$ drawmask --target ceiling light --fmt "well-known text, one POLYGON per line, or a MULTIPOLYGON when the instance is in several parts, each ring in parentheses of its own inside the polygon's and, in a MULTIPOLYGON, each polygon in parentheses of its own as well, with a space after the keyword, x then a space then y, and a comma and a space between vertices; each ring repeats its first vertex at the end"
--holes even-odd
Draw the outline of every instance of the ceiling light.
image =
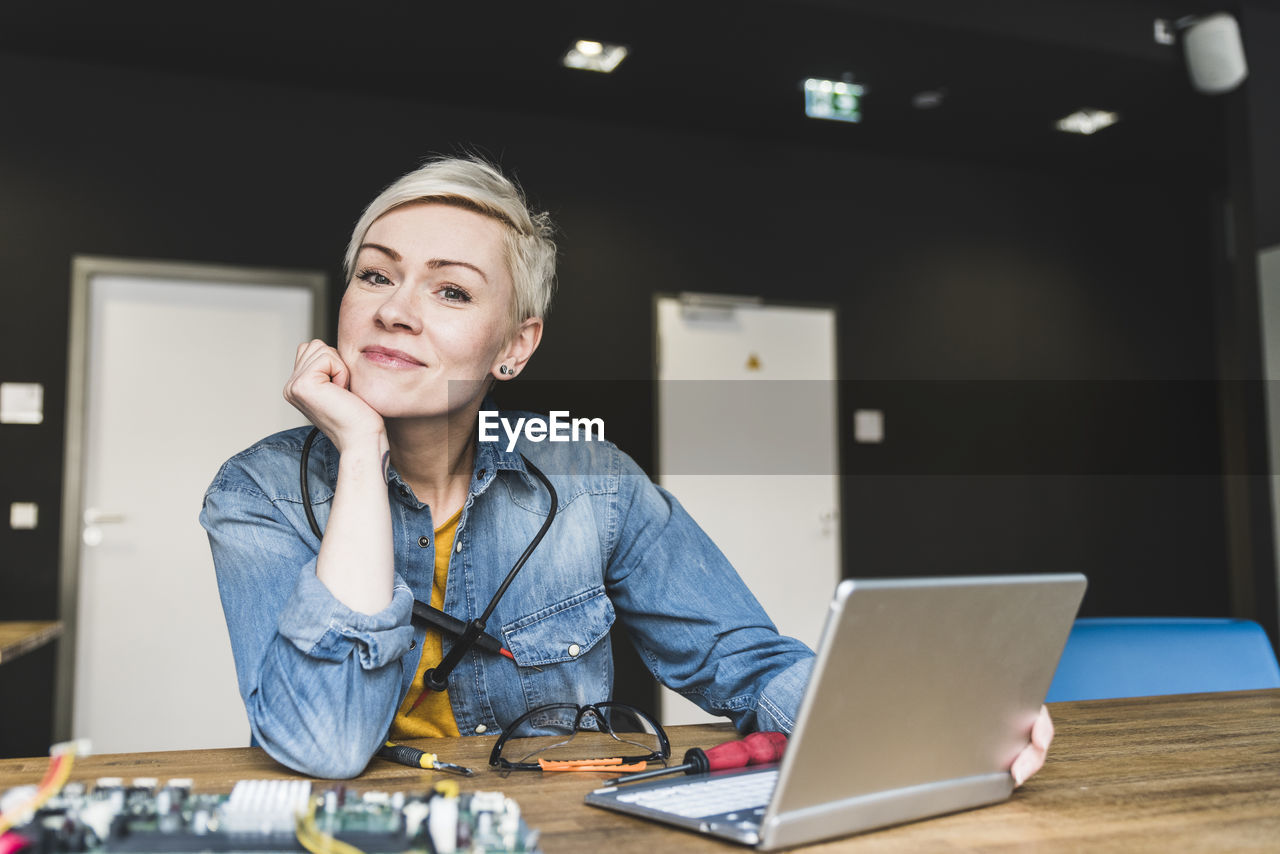
POLYGON ((563 57, 562 62, 565 67, 607 73, 612 72, 628 54, 628 50, 625 46, 589 40, 579 40, 563 57))
POLYGON ((814 118, 854 122, 861 121, 860 99, 865 89, 860 85, 849 82, 814 78, 804 80, 803 86, 805 94, 805 111, 807 116, 814 118))
POLYGON ((912 97, 912 104, 914 108, 923 110, 936 108, 941 106, 945 97, 945 90, 928 90, 919 92, 912 97))
POLYGON ((1119 118, 1118 114, 1114 112, 1090 109, 1082 109, 1057 121, 1055 126, 1059 131, 1089 135, 1118 122, 1119 118))

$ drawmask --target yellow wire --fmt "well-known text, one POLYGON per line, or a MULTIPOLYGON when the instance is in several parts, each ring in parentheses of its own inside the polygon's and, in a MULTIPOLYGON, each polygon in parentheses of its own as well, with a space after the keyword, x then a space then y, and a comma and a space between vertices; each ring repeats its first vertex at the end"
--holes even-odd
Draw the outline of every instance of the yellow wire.
POLYGON ((320 831, 315 823, 315 814, 320 798, 312 798, 306 813, 298 815, 296 822, 296 836, 299 843, 312 854, 365 854, 359 848, 320 831))
MULTIPOLYGON (((320 831, 315 825, 315 813, 320 799, 312 798, 307 813, 298 815, 296 823, 296 835, 300 845, 313 854, 365 854, 359 848, 320 831)), ((20 816, 37 810, 63 788, 69 778, 76 754, 74 747, 62 754, 66 758, 59 765, 54 777, 47 786, 37 791, 30 800, 15 809, 0 815, 0 833, 8 832, 20 816)))
MULTIPOLYGON (((0 834, 4 833, 13 827, 19 818, 27 813, 36 811, 63 788, 69 777, 75 756, 74 748, 64 753, 65 760, 60 764, 54 777, 47 786, 37 791, 30 800, 16 808, 0 815, 0 834)), ((56 755, 52 761, 57 762, 56 755)))

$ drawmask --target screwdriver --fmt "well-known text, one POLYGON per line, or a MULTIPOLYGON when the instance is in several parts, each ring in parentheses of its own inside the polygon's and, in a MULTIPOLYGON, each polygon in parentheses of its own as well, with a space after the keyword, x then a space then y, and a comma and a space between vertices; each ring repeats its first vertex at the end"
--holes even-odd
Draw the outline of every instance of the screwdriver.
POLYGON ((472 769, 456 764, 439 761, 436 754, 430 753, 405 745, 396 744, 388 741, 378 751, 378 756, 409 767, 448 772, 470 777, 475 773, 472 769))
POLYGON ((772 762, 781 758, 787 743, 787 736, 780 732, 755 732, 741 739, 725 743, 705 751, 699 748, 692 748, 684 755, 684 764, 627 775, 607 781, 605 786, 622 784, 678 772, 694 774, 772 762))

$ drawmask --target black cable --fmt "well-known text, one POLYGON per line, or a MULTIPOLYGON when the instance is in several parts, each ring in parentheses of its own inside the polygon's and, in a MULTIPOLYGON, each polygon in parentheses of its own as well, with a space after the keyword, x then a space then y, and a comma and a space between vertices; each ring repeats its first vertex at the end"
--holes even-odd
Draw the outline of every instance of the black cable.
POLYGON ((313 427, 306 438, 301 451, 300 474, 300 482, 302 501, 306 517, 313 533, 318 540, 323 540, 323 533, 319 526, 312 509, 308 481, 308 465, 311 448, 315 440, 320 433, 319 428, 313 427))
POLYGON ((521 454, 526 466, 543 484, 549 495, 549 509, 547 517, 540 529, 519 558, 480 618, 481 623, 486 622, 494 609, 521 568, 539 544, 548 530, 558 511, 558 496, 550 481, 528 458, 521 454))
MULTIPOLYGON (((414 616, 459 636, 439 665, 426 671, 423 682, 427 689, 438 692, 446 690, 448 678, 466 652, 473 646, 478 644, 487 651, 492 645, 502 651, 501 642, 485 633, 487 621, 518 573, 546 534, 558 511, 558 496, 551 482, 528 458, 520 454, 528 470, 547 488, 549 496, 549 509, 546 519, 497 590, 480 617, 465 624, 437 609, 415 600, 414 616)), ((308 479, 308 467, 311 448, 321 430, 314 427, 307 436, 302 447, 300 465, 300 489, 305 514, 312 532, 318 540, 323 540, 323 533, 312 511, 308 479)))
POLYGON ((423 677, 424 689, 439 692, 446 690, 448 677, 460 662, 463 656, 484 632, 489 617, 522 567, 541 541, 555 517, 558 509, 558 496, 549 479, 522 454, 526 466, 543 484, 548 491, 550 500, 547 518, 491 599, 488 605, 480 617, 469 622, 466 630, 458 641, 454 643, 439 665, 426 671, 423 677))

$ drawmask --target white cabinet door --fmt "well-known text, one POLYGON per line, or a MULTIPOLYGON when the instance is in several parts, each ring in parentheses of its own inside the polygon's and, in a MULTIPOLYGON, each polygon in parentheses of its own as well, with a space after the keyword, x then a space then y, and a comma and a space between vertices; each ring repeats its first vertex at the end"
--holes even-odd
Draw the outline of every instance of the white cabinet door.
MULTIPOLYGON (((772 305, 714 298, 712 302, 665 297, 657 301, 658 359, 658 481, 678 499, 727 556, 781 631, 814 646, 840 572, 835 322, 833 308, 772 305)), ((713 720, 686 699, 663 688, 661 713, 666 723, 694 723, 713 720)))
POLYGON ((322 277, 300 273, 297 283, 233 281, 194 277, 80 272, 78 282, 85 320, 72 328, 84 334, 80 376, 71 385, 82 390, 81 416, 69 420, 68 466, 81 462, 69 479, 79 507, 66 506, 64 560, 69 552, 67 538, 79 537, 77 567, 71 580, 74 667, 71 734, 91 738, 96 753, 247 746, 250 731, 240 698, 206 536, 197 519, 203 494, 222 461, 269 433, 305 422, 281 397, 297 345, 313 336, 322 277), (80 435, 80 450, 70 447, 72 432, 80 435))

